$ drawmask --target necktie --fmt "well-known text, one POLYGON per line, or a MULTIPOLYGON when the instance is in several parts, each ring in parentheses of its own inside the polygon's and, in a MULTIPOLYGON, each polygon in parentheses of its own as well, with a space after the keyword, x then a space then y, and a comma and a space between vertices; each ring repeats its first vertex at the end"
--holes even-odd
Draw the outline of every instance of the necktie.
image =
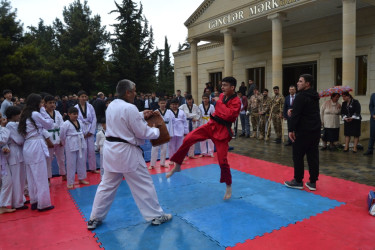
POLYGON ((292 107, 294 100, 294 96, 291 97, 292 101, 291 99, 291 104, 290 104, 292 107))

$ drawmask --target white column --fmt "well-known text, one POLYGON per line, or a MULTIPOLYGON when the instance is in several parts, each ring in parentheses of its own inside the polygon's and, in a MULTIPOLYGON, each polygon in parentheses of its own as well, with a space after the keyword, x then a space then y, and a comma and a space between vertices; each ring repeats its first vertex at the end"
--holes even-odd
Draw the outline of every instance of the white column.
MULTIPOLYGON (((356 0, 343 0, 343 50, 342 55, 343 53, 342 66, 342 82, 343 86, 350 86, 354 90, 355 90, 356 72, 356 11, 356 0)), ((355 94, 355 91, 353 91, 353 94, 355 94)))
POLYGON ((198 47, 197 45, 199 41, 195 39, 190 39, 189 41, 190 45, 191 59, 191 87, 192 93, 191 93, 196 103, 198 102, 198 57, 197 53, 198 49, 196 48, 198 47))
POLYGON ((282 62, 283 57, 282 53, 283 51, 282 28, 282 20, 285 19, 286 15, 285 13, 276 13, 271 15, 270 16, 269 14, 268 19, 272 20, 272 87, 279 86, 281 92, 282 90, 283 73, 282 62))
POLYGON ((233 29, 228 28, 228 29, 223 30, 220 32, 224 34, 224 76, 222 77, 233 76, 233 51, 232 53, 233 45, 233 33, 236 31, 233 29))

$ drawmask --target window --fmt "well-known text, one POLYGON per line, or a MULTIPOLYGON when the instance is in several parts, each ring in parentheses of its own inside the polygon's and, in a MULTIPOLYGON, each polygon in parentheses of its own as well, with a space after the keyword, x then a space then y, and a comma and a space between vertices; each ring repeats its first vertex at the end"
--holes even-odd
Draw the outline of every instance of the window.
POLYGON ((221 86, 218 86, 220 80, 221 82, 222 78, 222 72, 213 72, 215 73, 210 73, 210 83, 211 81, 213 88, 214 86, 214 91, 217 90, 220 92, 221 92, 221 86))
POLYGON ((186 89, 185 87, 187 93, 191 94, 191 76, 186 76, 186 89))
POLYGON ((265 67, 259 67, 257 68, 251 68, 247 70, 248 72, 248 80, 253 80, 253 81, 256 85, 259 91, 261 92, 264 90, 265 86, 265 67))
MULTIPOLYGON (((356 56, 356 66, 355 93, 357 95, 366 95, 367 89, 367 73, 368 59, 367 55, 364 55, 360 56, 356 56)), ((337 85, 341 86, 342 84, 342 58, 336 58, 335 61, 335 85, 337 85)))

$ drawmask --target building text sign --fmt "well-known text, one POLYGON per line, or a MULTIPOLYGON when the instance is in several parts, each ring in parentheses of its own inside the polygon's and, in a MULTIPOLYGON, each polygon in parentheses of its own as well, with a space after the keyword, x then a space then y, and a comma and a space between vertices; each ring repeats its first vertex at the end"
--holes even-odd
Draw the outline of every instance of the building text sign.
POLYGON ((264 14, 268 12, 300 1, 301 0, 265 0, 243 9, 223 16, 210 21, 208 25, 210 30, 216 28, 240 21, 240 20, 250 18, 259 15, 264 14))

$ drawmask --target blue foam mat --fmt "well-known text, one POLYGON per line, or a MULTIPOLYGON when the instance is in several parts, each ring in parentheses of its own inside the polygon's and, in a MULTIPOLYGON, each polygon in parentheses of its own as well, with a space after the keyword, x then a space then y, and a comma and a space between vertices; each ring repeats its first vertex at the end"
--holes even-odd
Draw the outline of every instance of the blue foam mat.
MULTIPOLYGON (((158 195, 159 201, 165 212, 172 213, 174 217, 171 222, 164 224, 160 227, 150 227, 148 223, 144 221, 135 204, 126 182, 122 182, 110 211, 102 225, 95 230, 98 238, 106 249, 148 249, 149 245, 155 249, 221 249, 227 247, 234 246, 238 243, 273 231, 334 208, 343 204, 341 202, 300 190, 287 189, 284 185, 238 171, 232 169, 233 181, 232 187, 233 193, 232 199, 223 202, 225 184, 219 184, 220 169, 218 165, 213 164, 205 166, 187 169, 175 174, 171 179, 166 179, 164 173, 152 176, 158 195)), ((76 189, 70 190, 71 194, 85 218, 89 218, 97 185, 76 189)))
MULTIPOLYGON (((150 141, 148 140, 146 140, 144 145, 141 146, 144 152, 144 158, 146 162, 149 162, 151 159, 151 152, 152 146, 150 141)), ((59 176, 59 170, 56 159, 55 157, 52 162, 52 175, 55 176, 59 176)), ((97 169, 101 168, 100 167, 100 154, 98 153, 96 153, 96 161, 97 169)), ((196 144, 195 145, 195 154, 197 155, 201 153, 200 146, 200 144, 198 143, 196 144)), ((169 150, 167 147, 167 153, 166 157, 168 160, 169 156, 169 150)), ((160 159, 160 151, 159 149, 158 155, 158 159, 160 159)), ((230 147, 229 150, 232 150, 233 148, 234 147, 230 147)), ((87 164, 87 168, 88 170, 88 166, 87 164)))

